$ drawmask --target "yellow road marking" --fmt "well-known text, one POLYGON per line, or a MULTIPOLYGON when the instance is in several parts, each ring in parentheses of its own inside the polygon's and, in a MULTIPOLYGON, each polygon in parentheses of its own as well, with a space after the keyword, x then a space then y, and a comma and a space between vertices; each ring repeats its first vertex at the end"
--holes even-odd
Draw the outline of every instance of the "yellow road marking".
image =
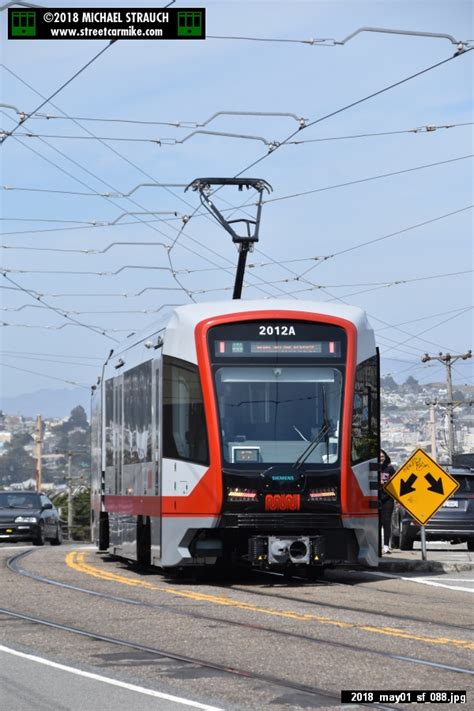
POLYGON ((71 568, 77 571, 103 580, 156 591, 201 602, 207 602, 218 605, 227 606, 271 616, 304 621, 311 621, 347 629, 354 629, 372 633, 396 637, 438 645, 447 645, 465 649, 474 649, 474 643, 464 640, 460 640, 443 637, 434 637, 417 634, 398 628, 382 627, 345 622, 310 613, 300 613, 289 611, 263 608, 251 603, 241 602, 227 596, 219 596, 193 591, 155 585, 144 580, 132 578, 109 571, 105 571, 86 562, 86 554, 81 551, 71 551, 65 558, 66 564, 71 568))

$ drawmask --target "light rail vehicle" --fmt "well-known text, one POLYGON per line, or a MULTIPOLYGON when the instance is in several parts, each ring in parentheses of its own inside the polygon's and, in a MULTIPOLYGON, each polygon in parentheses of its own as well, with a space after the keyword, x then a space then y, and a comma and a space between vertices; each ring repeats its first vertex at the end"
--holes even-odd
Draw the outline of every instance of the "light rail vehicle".
POLYGON ((287 572, 321 570, 324 566, 347 565, 376 566, 379 548, 378 499, 379 405, 379 367, 374 335, 361 309, 321 301, 270 300, 203 303, 176 307, 145 337, 134 336, 108 358, 92 397, 92 534, 98 547, 122 558, 167 569, 244 563, 257 568, 287 572))

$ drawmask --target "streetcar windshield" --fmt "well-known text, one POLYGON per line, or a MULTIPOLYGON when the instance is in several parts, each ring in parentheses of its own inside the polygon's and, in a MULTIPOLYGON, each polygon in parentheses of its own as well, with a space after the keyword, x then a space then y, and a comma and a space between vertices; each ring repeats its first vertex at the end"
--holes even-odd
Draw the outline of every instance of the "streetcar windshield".
POLYGON ((339 458, 340 424, 343 380, 340 370, 334 367, 288 366, 242 366, 218 367, 215 374, 216 389, 220 423, 223 457, 225 464, 258 466, 258 464, 294 463, 308 449, 311 442, 320 439, 318 443, 304 458, 306 464, 333 465, 339 458), (323 431, 324 437, 318 436, 323 431))

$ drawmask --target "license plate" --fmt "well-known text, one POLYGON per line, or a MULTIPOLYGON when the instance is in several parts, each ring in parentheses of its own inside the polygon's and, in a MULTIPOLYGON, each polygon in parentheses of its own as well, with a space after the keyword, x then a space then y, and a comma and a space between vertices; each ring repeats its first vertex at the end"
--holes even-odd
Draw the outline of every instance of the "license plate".
POLYGON ((265 497, 265 511, 299 511, 300 507, 300 494, 267 494, 265 497))
POLYGON ((456 500, 448 500, 444 502, 442 506, 448 508, 458 508, 458 501, 456 500))

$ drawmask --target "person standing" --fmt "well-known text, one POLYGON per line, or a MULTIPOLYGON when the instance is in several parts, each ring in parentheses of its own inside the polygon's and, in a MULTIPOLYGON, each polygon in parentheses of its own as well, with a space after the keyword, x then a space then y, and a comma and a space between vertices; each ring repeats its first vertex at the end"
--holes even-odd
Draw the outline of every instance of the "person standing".
MULTIPOLYGON (((390 544, 391 528, 391 522, 394 506, 394 501, 392 497, 381 488, 380 495, 381 508, 380 513, 380 518, 383 535, 383 554, 391 554, 390 544)), ((388 482, 395 472, 395 470, 391 464, 391 460, 389 456, 382 448, 379 455, 380 471, 380 483, 382 487, 388 482)))

